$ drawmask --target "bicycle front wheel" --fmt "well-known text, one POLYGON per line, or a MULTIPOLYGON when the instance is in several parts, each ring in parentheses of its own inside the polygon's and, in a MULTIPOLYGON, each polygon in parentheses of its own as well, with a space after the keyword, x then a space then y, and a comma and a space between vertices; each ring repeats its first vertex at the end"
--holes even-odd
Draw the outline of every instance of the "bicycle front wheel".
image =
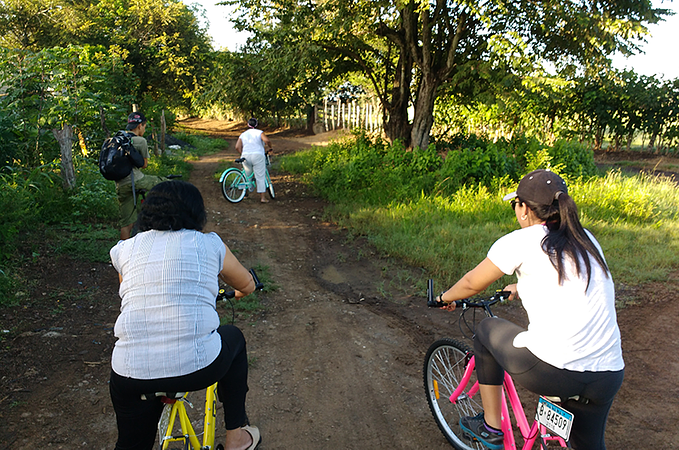
POLYGON ((245 196, 247 187, 246 186, 245 178, 240 170, 235 168, 230 168, 222 176, 222 193, 227 200, 233 203, 239 203, 245 196))
POLYGON ((272 199, 276 198, 275 197, 275 194, 272 182, 271 181, 268 171, 267 170, 266 175, 267 191, 268 191, 271 198, 272 199))
POLYGON ((460 384, 473 353, 467 345, 456 340, 446 338, 434 342, 427 351, 423 368, 424 386, 429 406, 439 428, 453 447, 459 450, 480 450, 485 448, 480 443, 465 438, 459 424, 460 418, 467 416, 476 416, 482 409, 479 392, 469 393, 476 383, 475 371, 454 404, 450 401, 450 397, 460 384))

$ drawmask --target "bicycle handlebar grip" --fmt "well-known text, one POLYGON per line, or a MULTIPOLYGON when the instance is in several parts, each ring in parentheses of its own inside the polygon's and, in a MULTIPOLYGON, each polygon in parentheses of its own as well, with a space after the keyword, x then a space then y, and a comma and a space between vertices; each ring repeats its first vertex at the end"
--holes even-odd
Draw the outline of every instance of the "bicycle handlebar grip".
POLYGON ((501 297, 501 301, 505 301, 506 300, 510 297, 511 293, 510 291, 501 291, 497 290, 495 296, 501 297))
POLYGON ((235 296, 235 291, 226 291, 222 289, 220 289, 219 292, 218 297, 220 300, 234 298, 235 296))
MULTIPOLYGON (((218 294, 217 299, 220 300, 230 299, 235 297, 235 291, 225 291, 224 289, 220 289, 218 294)), ((255 290, 262 290, 264 286, 257 276, 257 275, 253 268, 248 271, 252 276, 255 283, 255 290)))
POLYGON ((437 301, 435 300, 433 284, 433 279, 429 279, 428 281, 427 294, 427 306, 430 307, 443 307, 447 304, 441 301, 437 301))
POLYGON ((254 269, 250 269, 249 271, 253 278, 253 280, 255 283, 255 289, 258 290, 262 290, 264 286, 257 276, 257 275, 254 269))

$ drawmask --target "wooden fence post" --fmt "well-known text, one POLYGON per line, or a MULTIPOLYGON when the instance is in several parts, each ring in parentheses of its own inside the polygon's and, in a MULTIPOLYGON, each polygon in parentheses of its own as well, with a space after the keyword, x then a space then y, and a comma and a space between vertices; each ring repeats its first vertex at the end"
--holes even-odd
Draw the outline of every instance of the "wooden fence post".
POLYGON ((52 131, 59 144, 61 152, 61 168, 64 188, 70 190, 75 187, 75 174, 72 155, 72 147, 73 133, 71 125, 64 125, 61 130, 57 129, 53 129, 52 131))
POLYGON ((164 108, 161 113, 161 127, 160 134, 161 132, 160 139, 160 150, 161 154, 165 152, 165 144, 166 126, 166 122, 164 108))

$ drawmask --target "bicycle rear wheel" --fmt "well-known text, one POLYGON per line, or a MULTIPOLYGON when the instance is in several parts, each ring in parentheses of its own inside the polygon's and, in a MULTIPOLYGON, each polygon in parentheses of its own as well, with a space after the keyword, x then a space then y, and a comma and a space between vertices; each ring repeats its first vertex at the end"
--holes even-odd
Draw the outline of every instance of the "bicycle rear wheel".
POLYGON ((268 171, 267 170, 266 175, 267 191, 268 191, 271 198, 272 199, 276 198, 275 197, 275 194, 272 182, 271 181, 268 171))
POLYGON ((480 450, 485 448, 480 443, 466 439, 459 425, 460 418, 467 416, 474 416, 482 410, 480 394, 469 396, 469 390, 475 385, 476 377, 475 372, 454 404, 448 399, 461 383, 466 368, 473 354, 470 348, 466 344, 447 338, 434 342, 427 351, 423 368, 424 386, 429 406, 439 428, 453 447, 459 450, 480 450))
POLYGON ((238 203, 245 197, 246 191, 246 186, 245 179, 241 171, 235 168, 229 168, 222 176, 222 193, 227 200, 233 203, 238 203))

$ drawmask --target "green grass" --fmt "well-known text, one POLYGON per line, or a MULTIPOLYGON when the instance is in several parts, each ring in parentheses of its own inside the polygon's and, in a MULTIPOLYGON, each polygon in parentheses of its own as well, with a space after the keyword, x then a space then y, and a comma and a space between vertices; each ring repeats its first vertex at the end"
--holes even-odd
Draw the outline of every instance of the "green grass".
MULTIPOLYGON (((340 183, 331 184, 335 189, 331 196, 333 204, 325 214, 354 234, 364 235, 382 253, 400 258, 412 265, 424 268, 428 275, 437 279, 437 285, 449 286, 482 260, 495 240, 518 227, 515 216, 508 203, 501 200, 503 195, 515 189, 516 183, 503 179, 484 185, 467 184, 451 195, 443 195, 435 190, 389 202, 375 202, 373 197, 363 197, 355 192, 342 192, 340 183)), ((569 191, 578 205, 583 225, 592 231, 602 246, 616 283, 635 285, 664 280, 679 267, 679 190, 672 179, 643 175, 624 175, 617 171, 610 171, 600 177, 569 177, 569 191)), ((330 157, 322 154, 324 149, 318 149, 293 156, 283 161, 283 169, 305 174, 305 166, 318 167, 318 161, 330 157)), ((503 277, 490 288, 500 288, 516 279, 512 277, 503 277)), ((310 169, 303 177, 309 182, 314 182, 314 172, 310 169)))
POLYGON ((79 260, 105 263, 110 261, 109 251, 116 243, 119 239, 119 230, 113 227, 100 224, 67 224, 67 225, 51 227, 46 232, 47 241, 49 242, 52 249, 56 254, 63 254, 79 260))
POLYGON ((263 294, 276 291, 278 287, 271 277, 271 272, 268 266, 258 264, 253 267, 260 281, 264 286, 261 291, 256 291, 249 295, 238 300, 234 299, 222 302, 220 306, 220 322, 222 325, 232 323, 233 313, 236 317, 236 321, 247 321, 264 309, 264 305, 262 304, 263 294))

